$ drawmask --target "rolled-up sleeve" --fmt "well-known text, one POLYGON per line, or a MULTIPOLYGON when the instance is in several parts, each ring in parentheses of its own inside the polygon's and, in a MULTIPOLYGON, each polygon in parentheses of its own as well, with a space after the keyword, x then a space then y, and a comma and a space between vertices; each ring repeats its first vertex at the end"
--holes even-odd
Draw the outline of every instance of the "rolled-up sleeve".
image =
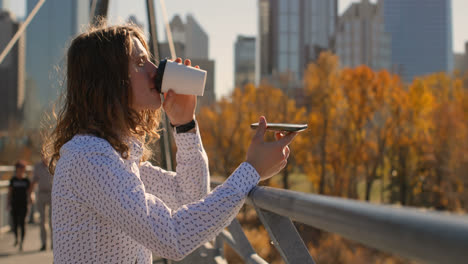
POLYGON ((81 182, 85 185, 80 187, 82 196, 88 206, 115 225, 128 235, 155 253, 166 258, 179 260, 207 241, 213 238, 232 221, 243 204, 248 193, 258 182, 260 177, 254 168, 249 163, 242 163, 224 183, 202 198, 185 205, 180 206, 177 210, 172 209, 159 197, 146 191, 145 183, 131 170, 126 169, 124 161, 116 152, 110 153, 99 153, 87 154, 80 157, 76 157, 80 164, 74 167, 81 171, 74 172, 84 178, 81 182))

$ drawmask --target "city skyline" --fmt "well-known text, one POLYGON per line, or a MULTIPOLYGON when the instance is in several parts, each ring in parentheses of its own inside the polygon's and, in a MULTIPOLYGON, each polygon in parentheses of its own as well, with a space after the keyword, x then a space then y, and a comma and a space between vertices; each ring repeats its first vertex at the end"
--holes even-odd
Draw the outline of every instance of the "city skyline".
MULTIPOLYGON (((227 1, 211 1, 195 2, 187 0, 176 0, 166 2, 167 11, 169 21, 176 14, 184 18, 187 14, 192 14, 206 31, 210 39, 210 43, 209 58, 217 61, 215 81, 216 85, 216 93, 218 98, 228 95, 231 91, 234 85, 234 46, 238 35, 251 36, 257 36, 258 20, 257 1, 249 0, 227 1), (215 9, 217 15, 212 15, 215 9), (221 17, 222 21, 218 18, 221 17)), ((464 46, 466 41, 468 41, 468 31, 464 29, 464 25, 468 24, 468 19, 464 14, 468 7, 468 1, 458 0, 452 0, 452 7, 453 41, 453 52, 459 53, 464 52, 464 46)), ((126 21, 129 16, 133 14, 145 25, 145 29, 147 29, 146 6, 143 0, 140 5, 133 2, 121 0, 109 1, 109 15, 111 23, 114 23, 126 21)), ((24 17, 25 11, 25 6, 24 1, 15 1, 10 3, 10 7, 15 14, 20 17, 24 17)), ((160 26, 158 33, 159 40, 165 40, 162 24, 162 15, 159 1, 156 1, 157 12, 157 19, 160 26)), ((339 15, 352 3, 361 1, 358 0, 339 0, 339 15)))

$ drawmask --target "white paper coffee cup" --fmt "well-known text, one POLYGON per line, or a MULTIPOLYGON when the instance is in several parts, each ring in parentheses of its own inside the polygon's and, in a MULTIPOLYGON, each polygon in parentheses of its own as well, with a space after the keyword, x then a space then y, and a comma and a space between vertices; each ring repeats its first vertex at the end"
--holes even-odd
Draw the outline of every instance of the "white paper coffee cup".
POLYGON ((206 82, 206 78, 207 72, 203 70, 192 67, 187 66, 181 63, 177 63, 173 61, 166 60, 162 60, 159 65, 155 82, 156 82, 156 89, 161 93, 165 93, 172 89, 175 93, 180 94, 185 94, 192 95, 203 96, 205 86, 206 82))

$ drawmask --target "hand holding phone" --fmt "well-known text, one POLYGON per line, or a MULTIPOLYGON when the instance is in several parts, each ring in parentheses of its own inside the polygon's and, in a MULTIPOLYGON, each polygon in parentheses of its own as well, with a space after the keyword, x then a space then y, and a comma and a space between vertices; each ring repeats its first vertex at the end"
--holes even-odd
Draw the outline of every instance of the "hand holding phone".
MULTIPOLYGON (((277 131, 284 132, 300 132, 305 130, 309 127, 308 126, 307 124, 295 124, 277 123, 267 123, 267 130, 277 131)), ((253 123, 252 125, 251 123, 251 128, 254 129, 258 128, 259 123, 253 123)))
POLYGON ((297 134, 296 132, 285 133, 287 135, 282 135, 283 133, 277 132, 275 134, 277 140, 269 142, 265 141, 265 132, 271 124, 267 123, 265 117, 261 116, 259 119, 260 124, 252 124, 253 128, 258 125, 247 152, 246 158, 246 162, 253 166, 260 176, 260 180, 267 180, 281 171, 287 165, 287 161, 290 153, 290 150, 288 146, 293 140, 297 134))

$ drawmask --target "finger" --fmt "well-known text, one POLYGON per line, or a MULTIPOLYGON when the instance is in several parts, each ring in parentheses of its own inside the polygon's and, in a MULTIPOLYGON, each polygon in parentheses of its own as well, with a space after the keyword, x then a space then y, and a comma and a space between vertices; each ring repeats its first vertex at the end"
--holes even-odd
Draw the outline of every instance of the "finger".
POLYGON ((190 66, 191 64, 191 60, 190 59, 186 59, 184 62, 184 63, 186 66, 190 66))
POLYGON ((169 89, 169 91, 165 93, 164 94, 164 99, 166 100, 167 97, 171 97, 176 93, 171 89, 169 89))
POLYGON ((285 168, 287 164, 287 160, 283 160, 280 164, 280 171, 284 169, 285 168))
POLYGON ((253 140, 258 141, 263 141, 264 135, 266 131, 267 123, 266 125, 266 120, 264 116, 261 116, 259 120, 259 125, 257 129, 256 134, 254 136, 253 140))
POLYGON ((290 153, 290 149, 287 145, 283 150, 283 151, 286 161, 289 157, 290 153))
POLYGON ((183 60, 179 57, 177 57, 175 61, 177 63, 181 63, 182 61, 183 60))
POLYGON ((285 136, 280 139, 281 140, 276 141, 279 146, 283 148, 288 145, 290 144, 297 134, 297 132, 293 132, 289 133, 285 136))
POLYGON ((194 67, 200 69, 199 65, 197 65, 194 67))
POLYGON ((280 140, 282 137, 281 132, 275 132, 275 136, 276 140, 280 140))
POLYGON ((173 105, 173 100, 164 100, 163 104, 163 108, 167 113, 169 109, 169 112, 172 107, 173 105))
POLYGON ((175 94, 173 91, 174 90, 169 90, 165 95, 165 99, 163 103, 163 108, 166 109, 171 109, 172 106, 174 101, 173 98, 175 94))

